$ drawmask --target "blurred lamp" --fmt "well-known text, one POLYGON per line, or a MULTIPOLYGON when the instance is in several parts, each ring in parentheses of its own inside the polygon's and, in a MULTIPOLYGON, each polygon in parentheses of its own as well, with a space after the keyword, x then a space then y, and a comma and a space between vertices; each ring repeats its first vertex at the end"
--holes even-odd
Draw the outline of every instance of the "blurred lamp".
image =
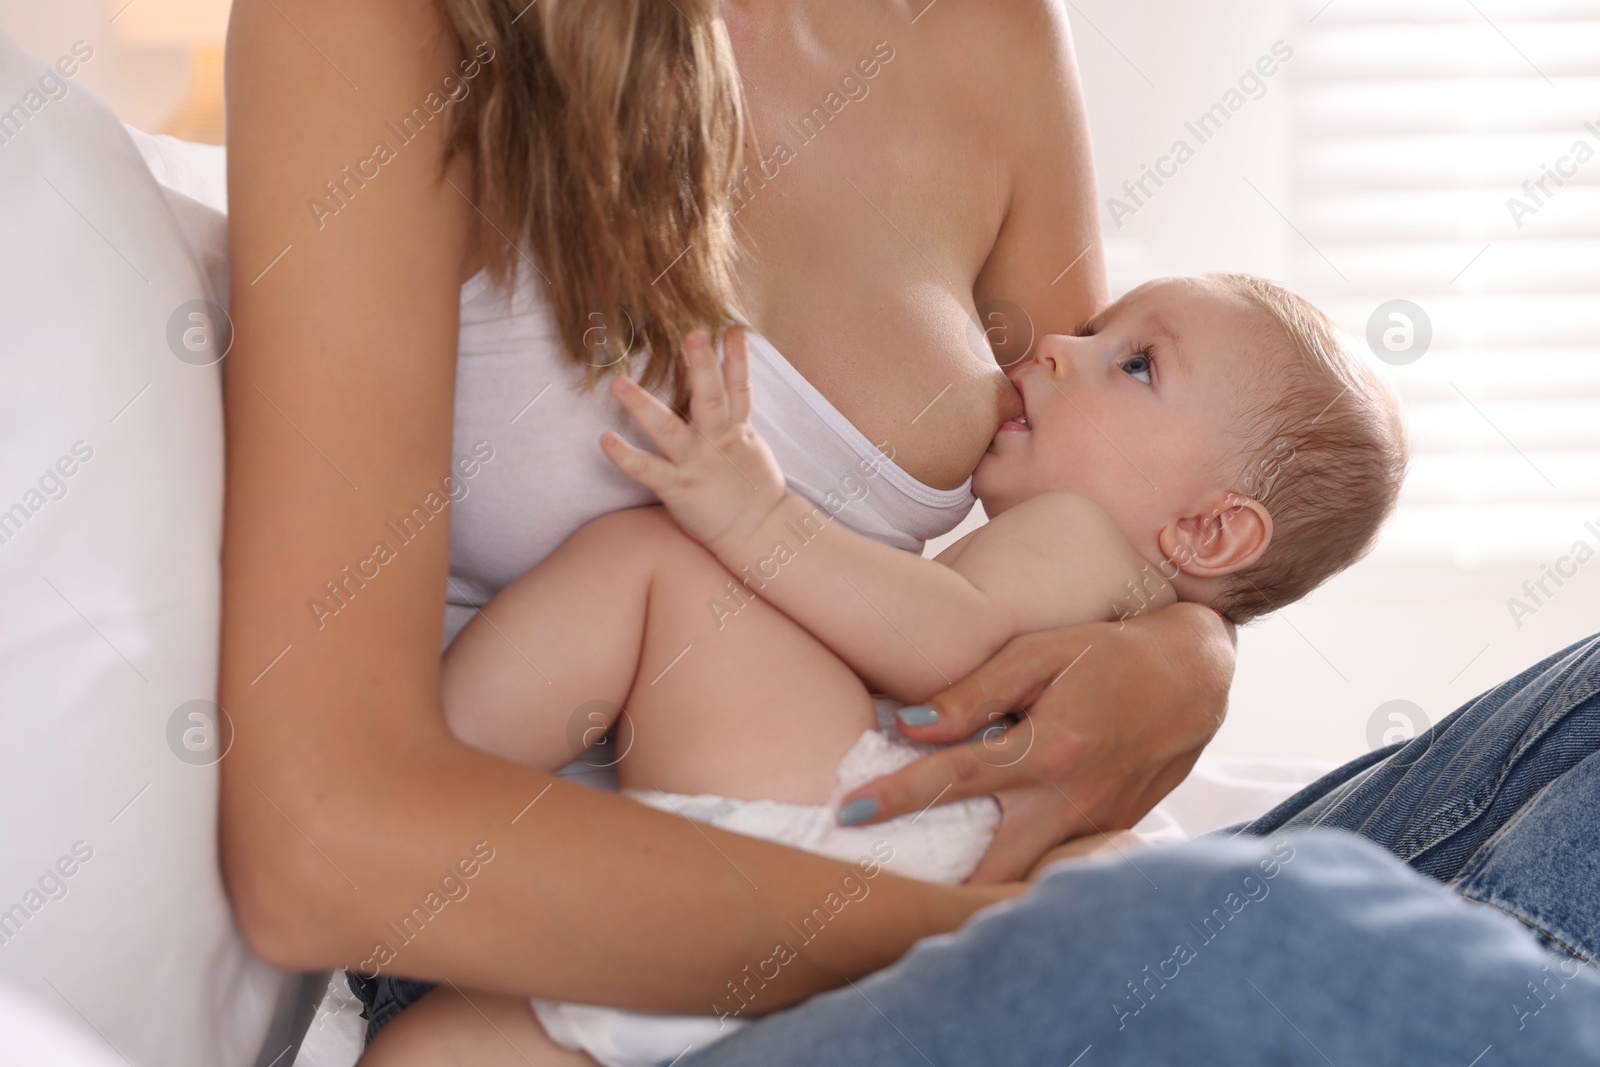
POLYGON ((116 38, 130 46, 184 47, 188 57, 188 81, 185 99, 161 132, 187 140, 221 144, 226 136, 223 88, 223 46, 231 0, 107 0, 116 38))

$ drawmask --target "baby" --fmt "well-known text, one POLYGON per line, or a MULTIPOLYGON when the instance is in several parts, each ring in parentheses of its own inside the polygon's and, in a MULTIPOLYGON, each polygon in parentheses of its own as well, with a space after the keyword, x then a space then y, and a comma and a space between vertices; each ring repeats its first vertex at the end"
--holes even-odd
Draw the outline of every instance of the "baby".
MULTIPOLYGON (((922 754, 897 728, 931 722, 927 701, 1019 634, 1093 621, 1111 621, 1182 600, 1204 603, 1238 624, 1296 600, 1364 554, 1396 500, 1407 454, 1397 402, 1373 369, 1350 352, 1322 313, 1274 284, 1240 275, 1153 281, 1129 293, 1072 335, 1043 336, 1011 375, 1023 412, 1000 427, 973 477, 989 521, 930 560, 889 547, 833 522, 836 511, 787 491, 783 473, 749 422, 752 397, 744 335, 730 334, 721 368, 705 335, 686 344, 692 398, 688 423, 626 377, 613 380, 612 392, 661 451, 655 456, 606 433, 600 445, 620 470, 655 493, 664 506, 619 511, 586 524, 546 560, 500 593, 448 649, 443 676, 445 710, 458 737, 508 757, 553 771, 610 729, 622 792, 666 811, 860 862, 862 892, 881 866, 909 876, 958 882, 974 870, 999 821, 992 798, 967 799, 871 826, 872 802, 849 803, 850 792, 922 754)), ((545 1062, 621 1064, 660 1064, 730 1033, 753 991, 745 975, 709 1016, 675 1018, 537 1000, 532 1008, 550 1039, 545 1062)))

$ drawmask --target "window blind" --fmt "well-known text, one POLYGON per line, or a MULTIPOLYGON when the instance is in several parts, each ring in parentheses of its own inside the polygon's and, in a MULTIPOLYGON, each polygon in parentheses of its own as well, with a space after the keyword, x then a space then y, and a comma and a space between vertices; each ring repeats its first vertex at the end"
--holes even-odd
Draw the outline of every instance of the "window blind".
POLYGON ((1414 460, 1397 515, 1378 550, 1383 557, 1476 563, 1537 561, 1566 551, 1579 539, 1600 550, 1600 0, 1295 0, 1290 201, 1283 212, 1299 232, 1288 268, 1293 286, 1362 339, 1373 311, 1391 299, 1411 300, 1432 324, 1432 342, 1420 359, 1391 369, 1407 407, 1414 460))

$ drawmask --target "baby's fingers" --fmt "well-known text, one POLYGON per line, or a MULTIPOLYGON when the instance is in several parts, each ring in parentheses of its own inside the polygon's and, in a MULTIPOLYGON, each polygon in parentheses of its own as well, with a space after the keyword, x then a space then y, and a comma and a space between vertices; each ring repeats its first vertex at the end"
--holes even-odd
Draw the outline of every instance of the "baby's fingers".
POLYGON ((668 459, 676 462, 684 459, 684 451, 690 444, 694 435, 681 418, 652 394, 626 377, 618 376, 612 381, 612 392, 621 405, 668 459))
POLYGON ((727 426, 729 419, 728 398, 724 390, 723 377, 708 335, 703 330, 690 332, 685 341, 685 352, 690 388, 690 413, 693 424, 711 436, 719 433, 727 426))
POLYGON ((746 331, 742 327, 729 330, 724 341, 725 357, 723 363, 723 374, 729 406, 728 417, 731 422, 738 423, 749 420, 752 407, 752 392, 750 380, 746 331))
POLYGON ((609 431, 601 435, 600 442, 602 450, 616 467, 628 477, 656 493, 659 498, 668 486, 675 473, 674 467, 666 460, 629 444, 618 435, 609 431))

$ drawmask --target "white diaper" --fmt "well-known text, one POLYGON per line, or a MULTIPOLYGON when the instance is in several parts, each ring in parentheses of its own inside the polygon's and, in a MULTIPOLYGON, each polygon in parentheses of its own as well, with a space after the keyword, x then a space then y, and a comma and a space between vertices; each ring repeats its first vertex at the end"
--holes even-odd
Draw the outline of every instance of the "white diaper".
MULTIPOLYGON (((999 824, 999 807, 990 796, 950 803, 868 827, 842 827, 837 824, 838 803, 845 794, 868 781, 898 769, 937 748, 905 739, 893 722, 898 703, 881 698, 875 702, 880 727, 864 732, 839 763, 834 792, 825 806, 623 789, 623 793, 643 803, 731 831, 767 839, 847 861, 870 861, 898 875, 950 884, 962 881, 975 870, 999 824)), ((660 1015, 629 1012, 612 1008, 533 999, 532 1006, 548 1034, 560 1045, 586 1052, 607 1067, 643 1067, 670 1062, 690 1049, 703 1048, 746 1024, 734 1017, 660 1015)))

